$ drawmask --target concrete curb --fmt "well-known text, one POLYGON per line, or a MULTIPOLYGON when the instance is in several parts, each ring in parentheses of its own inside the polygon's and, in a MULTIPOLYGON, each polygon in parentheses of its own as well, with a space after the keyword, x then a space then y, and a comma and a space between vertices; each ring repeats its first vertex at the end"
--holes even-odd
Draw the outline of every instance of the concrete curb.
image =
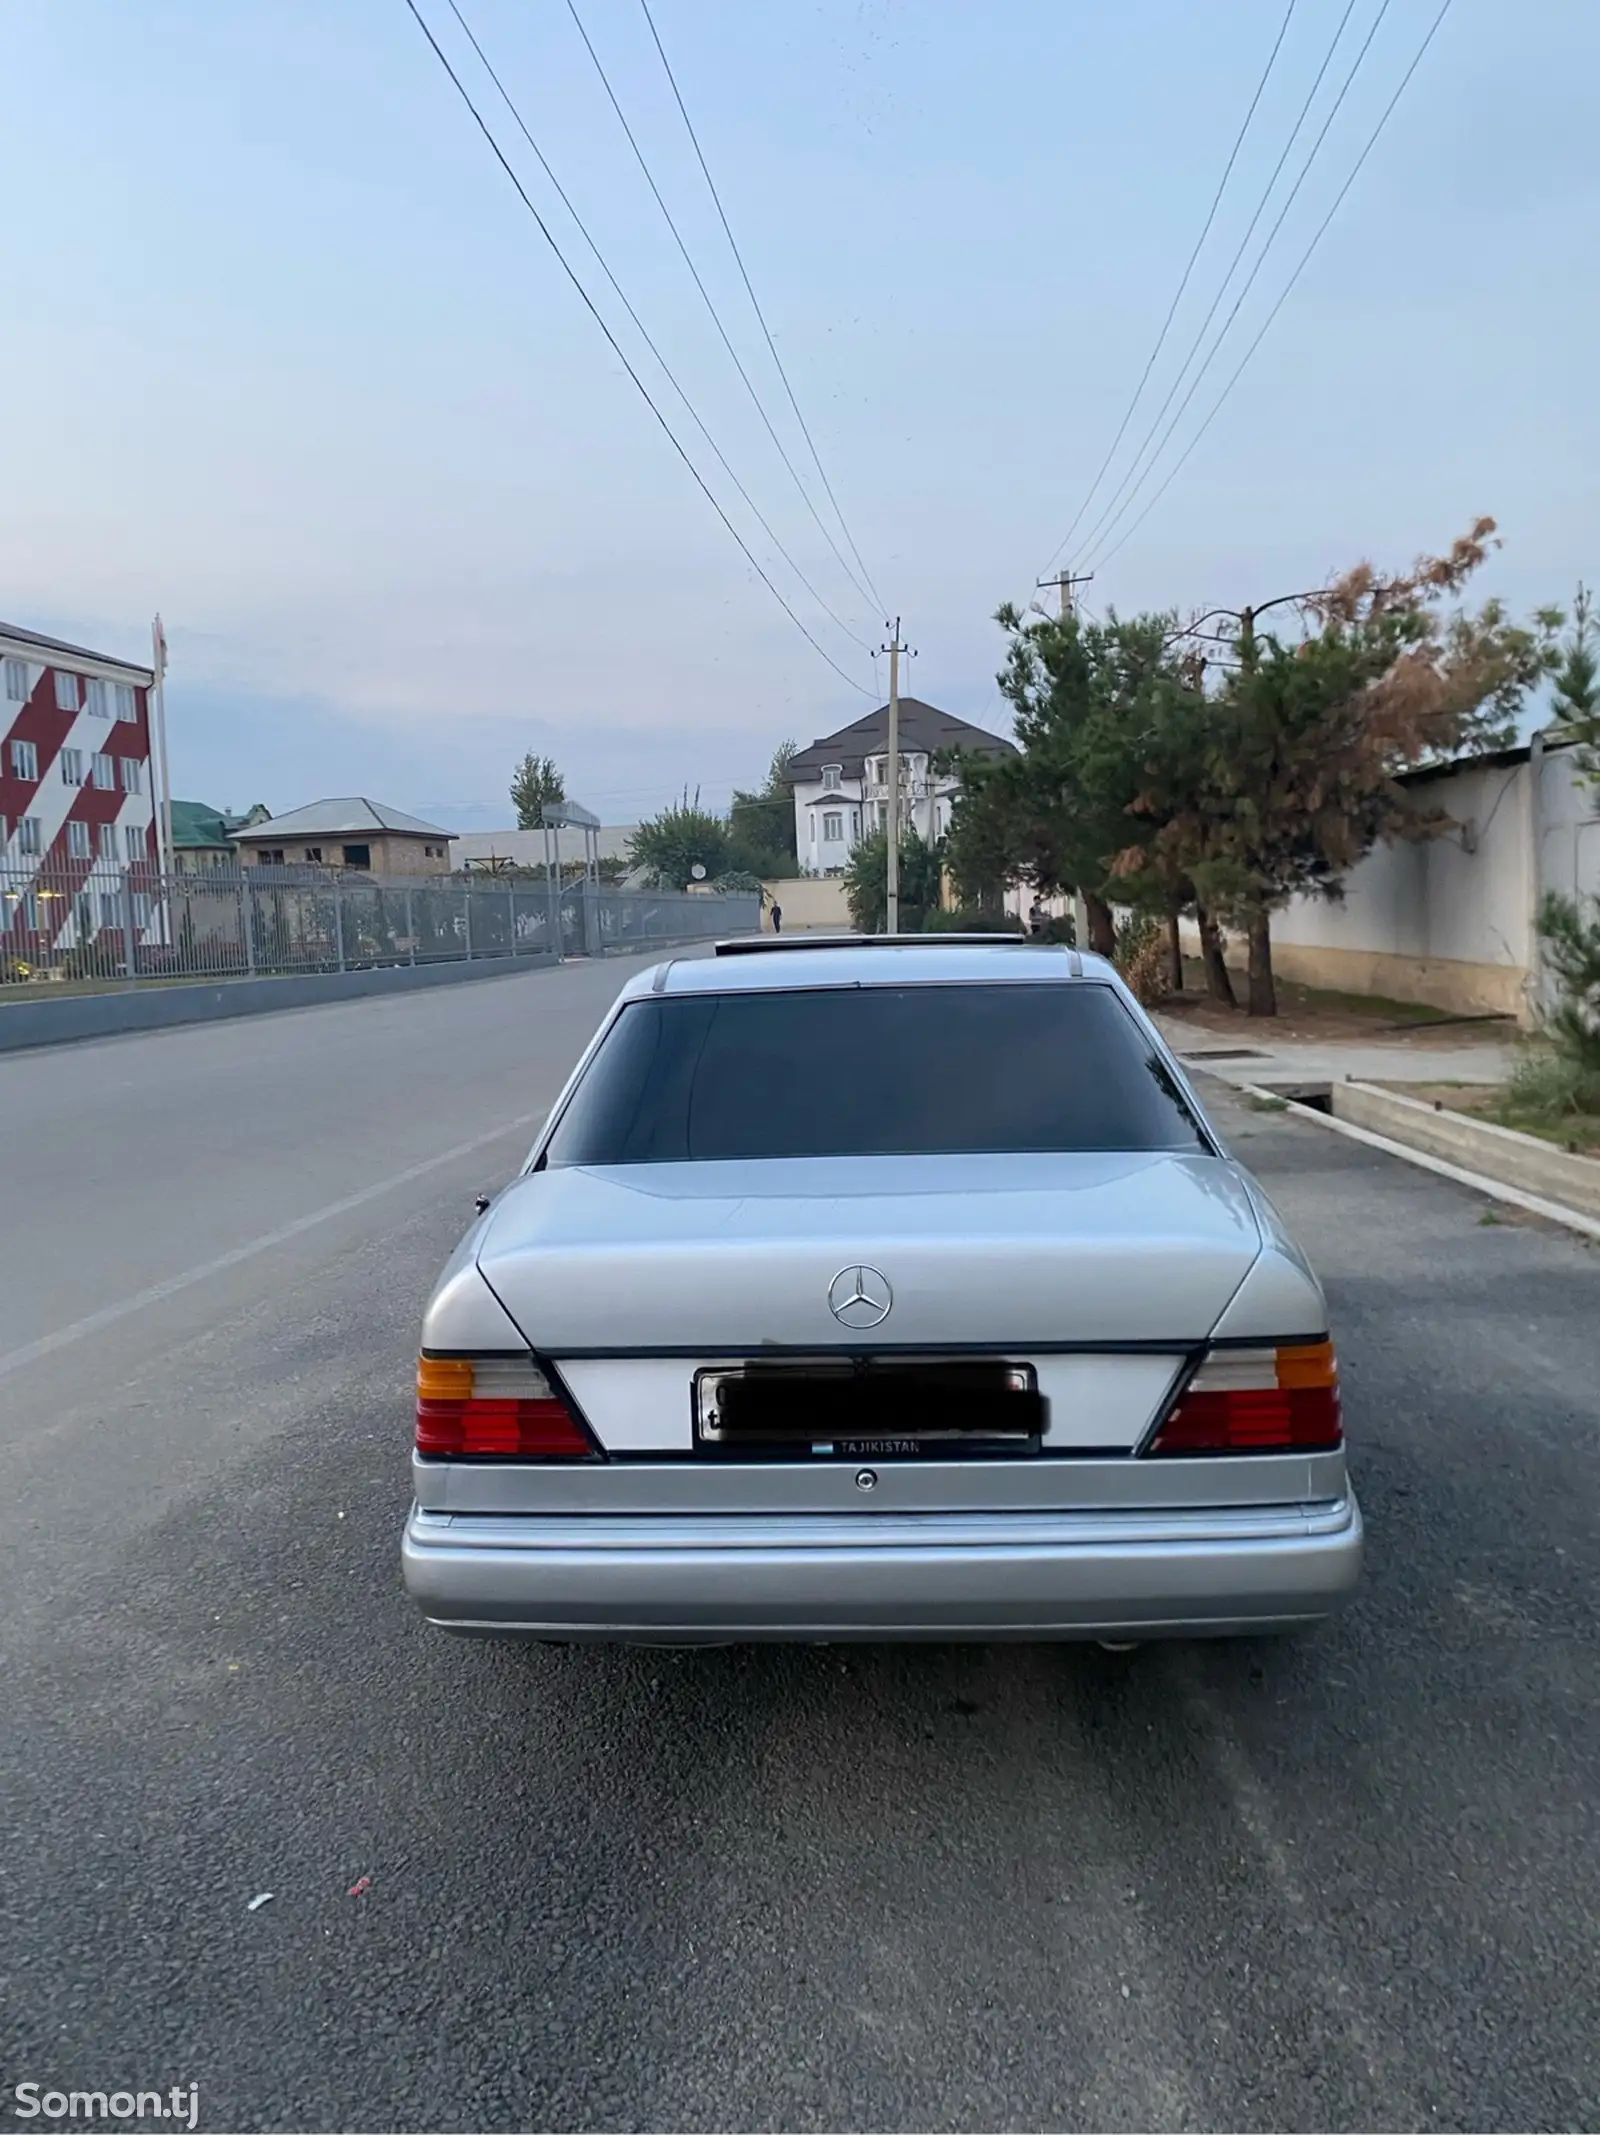
POLYGON ((1515 1206, 1571 1230, 1592 1241, 1600 1242, 1600 1221, 1499 1180, 1488 1177, 1310 1106, 1265 1086, 1224 1082, 1224 1086, 1264 1101, 1272 1110, 1282 1109, 1340 1135, 1439 1175, 1496 1201, 1515 1206))
POLYGON ((1334 1116, 1405 1143, 1600 1219, 1600 1163, 1489 1121, 1482 1121, 1389 1089, 1357 1080, 1332 1083, 1329 1096, 1334 1116))

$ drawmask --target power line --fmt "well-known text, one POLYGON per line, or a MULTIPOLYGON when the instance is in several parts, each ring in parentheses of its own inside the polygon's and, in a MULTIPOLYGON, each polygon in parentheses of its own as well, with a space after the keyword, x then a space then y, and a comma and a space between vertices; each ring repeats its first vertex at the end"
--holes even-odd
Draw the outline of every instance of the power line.
POLYGON ((1280 28, 1225 165, 1206 218, 1137 385, 1106 454, 1068 530, 1048 560, 1051 566, 1066 548, 1105 477, 1135 411, 1165 341, 1215 218, 1238 156, 1273 69, 1299 0, 1290 0, 1280 28))
POLYGON ((448 0, 450 8, 506 107, 627 314, 699 432, 770 541, 808 593, 837 626, 865 652, 873 649, 829 604, 805 574, 771 526, 713 438, 615 276, 572 201, 525 122, 519 110, 455 0, 448 0))
POLYGON ((1225 320, 1153 454, 1130 486, 1124 482, 1125 497, 1108 518, 1104 513, 1091 540, 1107 538, 1149 478, 1226 339, 1316 159, 1393 0, 1383 1, 1305 160, 1225 320))
POLYGON ((1272 325, 1354 183, 1448 13, 1453 0, 1443 0, 1435 18, 1345 182, 1311 240, 1289 280, 1235 370, 1190 443, 1136 519, 1100 561, 1105 564, 1131 539, 1159 502, 1206 433, 1272 325))
POLYGON ((870 697, 872 693, 843 670, 801 620, 754 555, 695 466, 557 242, 417 6, 417 0, 405 2, 440 63, 584 305, 594 319, 673 448, 739 548, 790 620, 834 672, 852 688, 870 697))
POLYGON ((1207 312, 1122 481, 1071 559, 1075 564, 1093 546, 1129 486, 1198 353, 1270 199, 1279 178, 1306 121, 1318 91, 1337 50, 1357 1, 1346 0, 1345 9, 1283 148, 1207 312))
MULTIPOLYGON (((876 588, 836 497, 774 341, 716 187, 647 0, 640 0, 641 7, 742 279, 770 353, 824 489, 869 591, 876 598, 876 588)), ((879 609, 885 605, 878 597, 879 609)))
POLYGON ((635 157, 721 339, 760 418, 801 497, 844 572, 864 600, 881 607, 866 584, 859 580, 815 505, 775 427, 729 335, 653 175, 585 27, 574 0, 566 0, 569 11, 635 157))

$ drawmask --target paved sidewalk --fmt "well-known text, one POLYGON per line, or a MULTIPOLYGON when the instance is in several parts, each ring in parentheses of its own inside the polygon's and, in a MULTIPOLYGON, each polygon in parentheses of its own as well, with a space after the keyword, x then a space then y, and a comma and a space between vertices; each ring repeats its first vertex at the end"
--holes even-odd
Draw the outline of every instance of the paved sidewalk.
POLYGON ((1329 1038, 1313 1042, 1275 1041, 1268 1032, 1219 1033, 1158 1012, 1154 1020, 1183 1063, 1237 1085, 1334 1082, 1343 1080, 1494 1083, 1505 1078, 1515 1057, 1515 1042, 1502 1023, 1494 1025, 1491 1032, 1469 1026, 1431 1027, 1370 1037, 1329 1038))

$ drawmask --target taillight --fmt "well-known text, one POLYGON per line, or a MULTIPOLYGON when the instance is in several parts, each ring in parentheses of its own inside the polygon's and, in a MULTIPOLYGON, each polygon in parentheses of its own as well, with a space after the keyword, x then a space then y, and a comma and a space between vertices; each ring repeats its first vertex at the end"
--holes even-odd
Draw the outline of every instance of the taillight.
POLYGON ((559 1458, 589 1458, 596 1450, 586 1431, 529 1356, 420 1358, 417 1366, 416 1449, 423 1454, 559 1458))
POLYGON ((1257 1349, 1212 1351, 1181 1394, 1148 1449, 1155 1455, 1312 1450, 1338 1447, 1343 1435, 1337 1363, 1331 1341, 1257 1349))

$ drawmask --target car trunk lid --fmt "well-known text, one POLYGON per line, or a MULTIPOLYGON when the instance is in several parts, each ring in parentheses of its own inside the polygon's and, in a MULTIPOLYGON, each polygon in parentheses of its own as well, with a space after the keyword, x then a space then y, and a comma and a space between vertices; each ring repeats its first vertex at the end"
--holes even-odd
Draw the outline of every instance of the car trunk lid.
POLYGON ((533 1349, 550 1358, 604 1355, 758 1357, 780 1352, 869 1354, 1083 1345, 1191 1346, 1205 1340, 1261 1248, 1260 1233, 1247 1190, 1228 1162, 1205 1154, 1148 1153, 829 1158, 552 1169, 526 1175, 499 1201, 479 1240, 478 1267, 533 1349), (871 1294, 852 1310, 857 1288, 871 1294))

